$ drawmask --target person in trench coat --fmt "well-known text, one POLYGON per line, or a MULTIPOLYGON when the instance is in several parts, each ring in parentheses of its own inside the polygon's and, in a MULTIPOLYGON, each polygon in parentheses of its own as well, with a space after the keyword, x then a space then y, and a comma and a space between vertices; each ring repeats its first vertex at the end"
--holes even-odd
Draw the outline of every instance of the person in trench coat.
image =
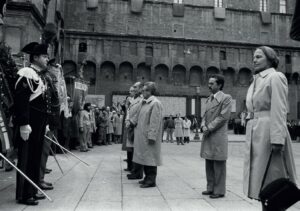
POLYGON ((208 86, 212 94, 207 98, 205 107, 205 111, 204 115, 202 119, 201 129, 203 132, 203 136, 201 148, 201 157, 206 160, 206 168, 207 190, 201 193, 204 195, 210 195, 210 198, 216 199, 217 198, 224 197, 226 190, 225 188, 226 184, 226 162, 228 155, 228 137, 227 132, 228 126, 228 122, 230 118, 231 110, 232 97, 230 95, 226 94, 221 91, 224 85, 224 77, 221 75, 212 75, 209 79, 208 86))
POLYGON ((141 165, 137 163, 132 162, 133 156, 135 150, 134 147, 135 135, 134 135, 136 131, 133 122, 135 122, 138 116, 143 98, 141 94, 143 86, 143 83, 139 82, 136 82, 130 89, 130 94, 134 96, 130 99, 130 104, 128 108, 128 113, 125 124, 126 124, 127 130, 127 147, 132 149, 129 159, 131 167, 131 173, 126 176, 130 180, 142 179, 143 177, 143 165, 141 165))
POLYGON ((120 143, 121 140, 120 140, 122 133, 122 121, 123 117, 120 114, 120 112, 116 112, 118 113, 115 113, 113 123, 114 129, 115 143, 120 143))
POLYGON ((161 102, 153 95, 156 91, 156 87, 154 82, 145 82, 143 89, 143 93, 144 99, 142 103, 140 111, 135 123, 136 125, 134 135, 134 152, 133 161, 140 164, 144 166, 144 172, 145 176, 143 180, 139 182, 142 188, 156 187, 157 166, 159 166, 162 164, 161 157, 161 147, 163 127, 163 108, 161 102))
POLYGON ((190 132, 191 122, 186 116, 183 121, 183 129, 184 143, 189 143, 190 141, 190 132))
MULTIPOLYGON (((246 105, 248 110, 252 115, 246 126, 246 136, 244 170, 244 193, 250 198, 259 200, 259 193, 262 187, 279 178, 288 176, 290 180, 295 182, 296 178, 295 165, 291 145, 291 139, 287 127, 287 111, 288 83, 286 77, 280 72, 276 71, 279 61, 275 51, 271 47, 263 46, 256 49, 253 60, 255 72, 254 79, 249 88, 246 99, 246 105), (271 152, 272 150, 272 159, 267 174, 264 185, 262 182, 271 152)), ((262 210, 265 210, 264 205, 262 210)))

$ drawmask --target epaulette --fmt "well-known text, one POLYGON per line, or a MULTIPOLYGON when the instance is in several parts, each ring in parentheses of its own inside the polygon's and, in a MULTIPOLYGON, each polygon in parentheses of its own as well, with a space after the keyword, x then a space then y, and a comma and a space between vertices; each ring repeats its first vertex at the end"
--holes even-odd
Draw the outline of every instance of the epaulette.
POLYGON ((39 80, 39 76, 38 75, 32 68, 29 67, 25 67, 21 69, 16 73, 20 76, 23 77, 30 79, 34 79, 33 80, 37 81, 39 80))

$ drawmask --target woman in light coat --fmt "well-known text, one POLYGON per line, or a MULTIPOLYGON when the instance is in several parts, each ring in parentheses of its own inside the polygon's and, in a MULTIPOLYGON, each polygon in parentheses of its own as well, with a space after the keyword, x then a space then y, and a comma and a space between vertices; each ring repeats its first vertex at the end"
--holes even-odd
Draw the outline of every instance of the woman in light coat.
POLYGON ((183 121, 181 117, 180 118, 180 114, 177 114, 176 117, 175 121, 175 125, 174 136, 175 136, 177 141, 177 145, 181 144, 184 145, 183 140, 183 121))
POLYGON ((183 121, 183 131, 184 139, 184 143, 189 143, 190 141, 190 132, 191 122, 186 116, 183 121))
POLYGON ((120 143, 120 138, 122 134, 122 117, 121 117, 119 112, 115 113, 113 121, 114 131, 115 140, 114 140, 116 144, 119 143, 120 143))
MULTIPOLYGON (((244 168, 244 193, 250 198, 260 200, 259 195, 262 186, 264 187, 271 182, 279 178, 285 177, 289 177, 291 181, 295 182, 296 176, 294 160, 292 152, 291 141, 286 124, 287 112, 288 85, 286 77, 282 73, 275 70, 278 66, 279 60, 274 50, 265 46, 256 49, 254 53, 254 67, 255 71, 254 80, 248 90, 246 101, 247 108, 251 115, 246 127, 246 144, 244 168), (267 168, 267 164, 270 157, 272 151, 272 157, 264 184, 262 184, 263 178, 267 168)), ((263 210, 267 209, 263 205, 263 210)))

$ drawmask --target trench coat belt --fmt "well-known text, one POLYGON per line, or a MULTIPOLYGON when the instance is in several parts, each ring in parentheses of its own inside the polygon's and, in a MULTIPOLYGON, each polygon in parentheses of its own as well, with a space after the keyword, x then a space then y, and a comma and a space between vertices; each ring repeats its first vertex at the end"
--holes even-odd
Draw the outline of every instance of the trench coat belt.
POLYGON ((270 117, 270 111, 259 111, 257 112, 250 112, 250 119, 256 119, 266 117, 270 117))

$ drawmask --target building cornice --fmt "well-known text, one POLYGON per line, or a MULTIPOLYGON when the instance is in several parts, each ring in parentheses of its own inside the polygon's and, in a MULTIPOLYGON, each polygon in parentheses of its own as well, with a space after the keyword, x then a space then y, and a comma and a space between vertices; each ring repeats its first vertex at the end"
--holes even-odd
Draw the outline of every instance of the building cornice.
MULTIPOLYGON (((221 46, 224 47, 237 47, 241 48, 241 46, 245 48, 252 48, 252 49, 262 45, 263 44, 259 44, 244 42, 219 41, 217 40, 202 40, 198 39, 180 38, 169 37, 147 36, 140 35, 120 34, 114 34, 94 32, 78 31, 74 30, 70 30, 64 29, 65 34, 65 38, 79 38, 84 39, 95 38, 105 38, 109 40, 110 39, 114 40, 117 39, 121 40, 128 39, 128 41, 139 40, 145 42, 150 42, 154 43, 158 42, 163 43, 161 42, 170 43, 170 42, 179 43, 177 42, 183 43, 187 45, 197 44, 210 45, 215 45, 219 47, 221 46)), ((285 50, 289 50, 300 51, 300 47, 277 45, 273 45, 269 44, 267 45, 273 48, 285 50)))
POLYGON ((6 8, 8 10, 21 11, 30 12, 39 24, 43 27, 45 26, 45 20, 43 16, 41 15, 39 11, 35 5, 29 2, 16 2, 8 1, 6 8))

